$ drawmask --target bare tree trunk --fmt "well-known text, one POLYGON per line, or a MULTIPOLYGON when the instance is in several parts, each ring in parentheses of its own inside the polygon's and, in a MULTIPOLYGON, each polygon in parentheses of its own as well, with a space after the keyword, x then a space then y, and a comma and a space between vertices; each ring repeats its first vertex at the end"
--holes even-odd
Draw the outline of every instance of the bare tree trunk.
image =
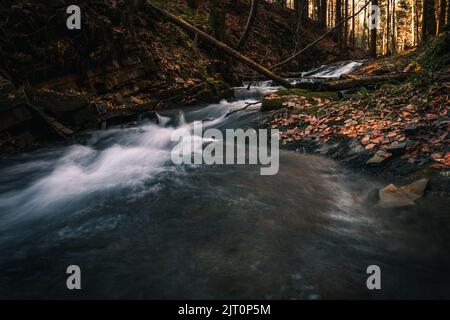
POLYGON ((336 41, 338 42, 339 48, 340 49, 342 49, 342 32, 343 34, 342 27, 342 5, 341 1, 343 0, 336 0, 335 24, 336 26, 336 41))
POLYGON ((391 48, 391 53, 395 53, 397 51, 396 34, 396 0, 392 0, 392 7, 393 5, 392 12, 392 31, 391 48))
POLYGON ((198 10, 200 5, 201 0, 187 0, 188 6, 193 9, 196 10, 198 10))
POLYGON ((260 0, 252 0, 250 13, 247 22, 245 29, 238 42, 237 47, 238 50, 244 47, 248 38, 251 29, 254 23, 257 13, 258 1, 260 0))
POLYGON ((415 32, 415 19, 416 10, 415 1, 412 1, 411 19, 411 43, 414 47, 416 43, 415 32))
POLYGON ((355 36, 356 32, 355 27, 356 29, 355 18, 355 4, 356 6, 355 0, 352 0, 352 35, 351 37, 352 47, 355 47, 355 36))
POLYGON ((257 72, 269 78, 275 82, 285 87, 290 88, 292 87, 291 83, 285 79, 275 74, 266 68, 258 64, 252 60, 238 52, 222 42, 217 40, 201 30, 195 27, 187 22, 152 3, 151 1, 147 1, 147 5, 156 13, 161 17, 168 21, 173 23, 186 30, 194 34, 198 34, 198 37, 209 43, 218 49, 222 51, 231 57, 241 62, 257 72))
POLYGON ((319 0, 319 10, 318 14, 319 20, 319 24, 322 28, 326 28, 327 16, 327 0, 319 0))
MULTIPOLYGON (((375 58, 376 56, 377 58, 377 30, 376 26, 372 28, 371 33, 370 53, 371 56, 375 58)), ((378 6, 378 0, 372 0, 372 5, 377 6, 378 6)))
POLYGON ((439 19, 438 34, 442 32, 446 23, 447 0, 441 0, 440 3, 440 14, 439 19))
POLYGON ((423 3, 423 19, 422 28, 423 40, 424 40, 430 36, 435 36, 436 34, 436 23, 435 4, 434 0, 424 0, 423 3))
POLYGON ((420 0, 414 0, 415 2, 415 33, 416 43, 417 45, 420 41, 419 26, 419 10, 418 5, 420 0))
POLYGON ((349 28, 348 13, 348 0, 344 0, 344 18, 345 22, 344 27, 344 34, 343 41, 344 47, 346 47, 348 43, 348 32, 349 28))
POLYGON ((387 7, 386 26, 386 41, 385 52, 387 55, 390 51, 389 43, 390 35, 390 19, 391 15, 390 10, 391 3, 390 0, 387 0, 387 7))
POLYGON ((447 0, 447 26, 450 26, 450 0, 447 0))

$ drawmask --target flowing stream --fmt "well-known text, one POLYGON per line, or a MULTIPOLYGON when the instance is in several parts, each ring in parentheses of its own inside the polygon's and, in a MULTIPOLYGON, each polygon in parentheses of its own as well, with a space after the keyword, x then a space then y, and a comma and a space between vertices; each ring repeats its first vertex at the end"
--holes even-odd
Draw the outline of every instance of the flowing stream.
MULTIPOLYGON (((403 210, 384 210, 369 208, 364 199, 380 182, 345 170, 337 163, 322 157, 286 151, 280 152, 280 170, 277 176, 261 176, 257 165, 174 165, 169 159, 174 144, 169 140, 174 131, 190 129, 194 120, 208 119, 204 126, 221 129, 252 127, 261 115, 257 106, 229 115, 229 113, 261 98, 262 94, 276 89, 267 82, 249 89, 237 88, 234 100, 199 108, 167 111, 161 114, 158 123, 142 122, 132 126, 85 133, 72 142, 0 160, 0 298, 38 298, 275 299, 386 298, 450 298, 450 222, 447 205, 428 196, 416 207, 403 210), (82 291, 69 291, 66 287, 68 265, 79 265, 82 271, 82 291), (382 291, 369 291, 366 286, 368 265, 379 265, 382 271, 382 291)), ((339 75, 350 71, 359 64, 351 62, 317 69, 307 77, 339 75)))

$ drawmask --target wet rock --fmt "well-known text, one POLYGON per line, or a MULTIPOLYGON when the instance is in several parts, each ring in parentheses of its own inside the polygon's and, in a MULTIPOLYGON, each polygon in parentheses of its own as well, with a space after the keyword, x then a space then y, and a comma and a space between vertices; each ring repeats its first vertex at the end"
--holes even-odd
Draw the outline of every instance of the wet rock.
POLYGON ((377 204, 379 201, 380 200, 379 195, 379 190, 377 189, 373 189, 367 194, 366 198, 366 202, 370 205, 372 206, 377 204))
POLYGON ((386 149, 387 152, 392 154, 395 155, 402 155, 405 153, 407 144, 403 142, 404 143, 395 143, 388 147, 386 149))
POLYGON ((379 191, 379 205, 383 208, 391 208, 402 207, 413 206, 414 202, 400 189, 393 184, 391 184, 386 187, 380 190, 379 191))
POLYGON ((417 134, 419 130, 419 126, 415 124, 413 124, 405 127, 404 130, 405 134, 409 136, 413 136, 417 134))
POLYGON ((380 150, 370 159, 367 162, 368 165, 382 165, 392 157, 392 154, 388 152, 385 152, 380 150))
POLYGON ((410 200, 415 201, 423 197, 427 187, 429 183, 429 179, 424 178, 424 179, 419 180, 408 185, 401 187, 401 189, 407 196, 410 200))
POLYGON ((414 205, 416 201, 422 198, 429 183, 429 179, 422 179, 407 185, 399 188, 393 184, 391 184, 384 188, 378 191, 379 198, 378 202, 381 207, 386 208, 405 207, 414 205))

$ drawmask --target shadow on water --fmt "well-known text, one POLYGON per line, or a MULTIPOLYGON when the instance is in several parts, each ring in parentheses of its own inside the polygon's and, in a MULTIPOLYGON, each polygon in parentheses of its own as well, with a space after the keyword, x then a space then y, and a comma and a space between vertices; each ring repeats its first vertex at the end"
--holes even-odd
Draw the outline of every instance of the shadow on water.
POLYGON ((390 211, 369 208, 363 199, 379 183, 347 171, 331 160, 316 156, 287 152, 280 153, 280 173, 275 176, 260 176, 259 167, 251 165, 175 166, 170 162, 171 133, 183 129, 191 130, 193 120, 207 119, 206 127, 222 128, 247 127, 260 115, 256 108, 226 116, 231 112, 259 99, 262 93, 275 88, 260 85, 249 92, 243 89, 237 90, 236 101, 221 103, 184 112, 172 111, 160 115, 160 124, 142 123, 135 127, 88 133, 82 137, 82 143, 58 146, 13 158, 3 159, 0 165, 0 298, 147 298, 240 299, 427 298, 450 298, 449 255, 450 221, 447 204, 428 197, 414 209, 390 211), (73 292, 66 289, 66 267, 75 264, 82 268, 82 291, 73 292), (382 291, 369 291, 366 286, 366 268, 374 263, 382 269, 382 291))

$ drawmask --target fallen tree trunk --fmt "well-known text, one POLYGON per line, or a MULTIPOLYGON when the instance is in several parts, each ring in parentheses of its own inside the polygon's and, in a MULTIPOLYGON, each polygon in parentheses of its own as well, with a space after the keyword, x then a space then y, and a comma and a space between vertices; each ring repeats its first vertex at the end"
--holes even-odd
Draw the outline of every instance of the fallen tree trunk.
POLYGON ((408 78, 408 74, 393 74, 389 75, 376 76, 362 77, 353 77, 348 79, 338 80, 327 82, 322 83, 321 87, 323 91, 338 91, 361 87, 387 81, 403 81, 408 78))
POLYGON ((200 38, 214 46, 233 58, 241 62, 262 75, 264 75, 278 84, 288 88, 292 87, 291 83, 287 80, 279 76, 245 56, 240 53, 234 49, 212 37, 206 33, 178 17, 172 14, 165 10, 160 8, 154 4, 150 1, 146 1, 147 5, 156 13, 161 17, 196 35, 200 38))

